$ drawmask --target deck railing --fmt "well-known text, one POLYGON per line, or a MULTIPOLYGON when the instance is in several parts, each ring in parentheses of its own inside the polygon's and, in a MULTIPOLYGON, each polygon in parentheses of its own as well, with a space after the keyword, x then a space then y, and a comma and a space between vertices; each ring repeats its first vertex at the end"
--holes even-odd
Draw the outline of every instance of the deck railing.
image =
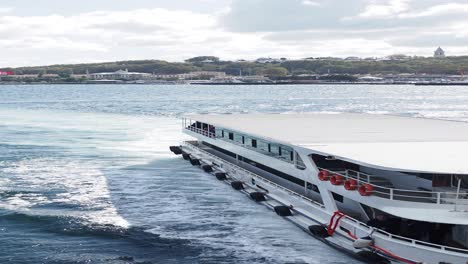
MULTIPOLYGON (((315 205, 321 207, 319 208, 324 209, 325 207, 324 205, 317 202, 307 197, 295 192, 288 189, 269 180, 252 172, 232 163, 229 163, 230 166, 238 171, 240 171, 245 174, 249 176, 253 177, 271 185, 275 186, 275 187, 284 191, 291 195, 295 196, 315 205)), ((191 143, 186 141, 185 143, 184 141, 184 146, 190 148, 206 155, 213 159, 222 161, 223 162, 227 162, 227 161, 204 150, 198 147, 191 143)))
POLYGON ((413 239, 389 233, 383 230, 374 228, 367 225, 360 221, 346 215, 343 217, 347 220, 344 225, 340 225, 351 230, 349 230, 353 235, 358 236, 357 229, 364 229, 364 232, 370 233, 374 231, 378 234, 384 236, 389 239, 397 240, 403 243, 407 243, 415 247, 422 246, 443 251, 447 251, 465 254, 468 254, 468 249, 457 248, 448 246, 441 245, 423 241, 413 239))
POLYGON ((294 164, 294 161, 289 159, 284 156, 280 156, 271 152, 266 151, 259 148, 253 147, 247 144, 244 144, 240 142, 238 142, 234 140, 228 140, 225 138, 220 138, 220 139, 225 141, 236 145, 264 155, 270 157, 289 163, 294 164))
MULTIPOLYGON (((216 138, 248 149, 262 154, 271 157, 293 164, 293 160, 291 160, 284 156, 280 156, 270 152, 266 151, 260 149, 241 142, 237 142, 236 140, 229 140, 226 138, 221 137, 220 135, 216 135, 216 133, 205 129, 198 128, 192 125, 186 126, 187 122, 184 118, 183 123, 183 128, 194 132, 208 137, 211 138, 216 138)), ((302 165, 303 168, 306 165, 302 165)))
MULTIPOLYGON (((345 215, 339 225, 346 228, 354 235, 357 236, 363 233, 369 234, 374 231, 374 233, 384 237, 384 239, 391 240, 396 240, 400 243, 404 243, 410 246, 422 248, 426 250, 428 249, 446 252, 446 251, 464 254, 468 254, 468 250, 464 249, 440 245, 422 241, 392 234, 380 229, 377 229, 349 216, 345 215), (359 229, 361 233, 357 233, 359 229)), ((185 141, 183 146, 208 156, 215 160, 226 163, 230 166, 238 170, 264 182, 272 185, 294 196, 307 202, 323 212, 327 212, 325 206, 313 200, 298 193, 292 191, 284 187, 262 177, 254 173, 221 158, 210 153, 196 146, 190 142, 185 141)), ((309 217, 300 211, 299 214, 309 217)))
POLYGON ((215 138, 215 133, 208 130, 199 128, 193 126, 184 127, 186 128, 186 129, 202 135, 211 138, 215 138))
POLYGON ((373 188, 373 195, 391 200, 392 200, 427 203, 442 204, 450 204, 468 206, 468 193, 446 192, 439 192, 418 190, 400 189, 383 186, 373 183, 372 181, 376 176, 350 170, 336 171, 323 168, 319 168, 319 170, 323 170, 328 172, 332 175, 335 174, 342 176, 346 180, 352 179, 357 181, 359 186, 363 183, 370 184, 373 188))

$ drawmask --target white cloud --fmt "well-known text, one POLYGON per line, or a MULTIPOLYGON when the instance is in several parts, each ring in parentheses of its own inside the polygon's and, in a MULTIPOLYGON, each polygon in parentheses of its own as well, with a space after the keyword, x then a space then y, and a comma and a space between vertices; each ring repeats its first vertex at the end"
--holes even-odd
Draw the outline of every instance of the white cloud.
POLYGON ((0 7, 0 14, 5 13, 9 13, 13 11, 15 9, 11 7, 0 7))
POLYGON ((247 58, 257 58, 258 54, 287 55, 288 47, 281 47, 275 43, 263 38, 265 34, 261 33, 239 33, 229 32, 222 28, 218 22, 220 13, 215 15, 200 14, 188 11, 177 11, 158 8, 156 9, 143 9, 124 11, 103 11, 86 13, 69 16, 56 15, 42 16, 6 16, 0 17, 0 35, 4 36, 0 41, 0 47, 2 54, 1 66, 43 65, 48 64, 105 61, 136 59, 161 59, 181 61, 192 56, 203 55, 215 55, 226 59, 247 58))
POLYGON ((303 0, 302 3, 303 5, 310 6, 320 6, 320 3, 315 1, 307 0, 303 0))
POLYGON ((186 49, 190 49, 189 43, 201 42, 208 36, 217 33, 216 24, 216 17, 209 15, 199 14, 188 11, 174 11, 159 8, 155 9, 142 9, 116 12, 108 11, 92 12, 69 16, 54 15, 44 16, 6 16, 0 17, 0 35, 5 36, 0 41, 0 47, 4 55, 1 63, 5 65, 17 65, 15 58, 9 58, 4 54, 13 54, 23 52, 25 57, 30 55, 31 61, 27 64, 65 63, 75 58, 69 56, 70 51, 76 51, 78 57, 85 61, 98 59, 105 60, 138 58, 152 58, 170 56, 171 54, 163 54, 157 51, 160 46, 174 45, 179 46, 186 45, 186 49), (58 54, 64 54, 62 58, 58 56, 52 56, 58 61, 50 61, 51 57, 46 55, 38 57, 38 54, 47 54, 53 51, 58 54), (89 57, 81 55, 86 51, 91 52, 89 57), (138 51, 139 46, 147 48, 138 51))
POLYGON ((17 8, 5 8, 0 18, 0 48, 2 52, 1 66, 38 65, 60 63, 106 61, 136 59, 161 59, 181 61, 189 57, 200 55, 214 55, 226 59, 252 59, 265 56, 300 58, 312 56, 382 56, 394 53, 430 55, 435 47, 442 44, 449 54, 468 54, 468 47, 464 42, 468 37, 468 4, 456 2, 448 3, 442 0, 348 0, 232 0, 231 4, 218 9, 214 12, 189 11, 188 6, 183 9, 149 8, 130 9, 123 11, 98 11, 68 14, 58 12, 54 15, 17 15, 17 8))
POLYGON ((428 7, 428 8, 418 12, 410 12, 402 14, 398 17, 405 18, 413 18, 426 17, 456 14, 462 14, 467 17, 468 17, 468 4, 454 3, 446 3, 448 4, 444 4, 432 6, 428 7))
POLYGON ((386 2, 382 3, 382 1, 373 1, 368 5, 365 8, 364 12, 360 13, 357 17, 372 18, 378 18, 387 17, 407 11, 410 7, 410 0, 391 0, 386 2))

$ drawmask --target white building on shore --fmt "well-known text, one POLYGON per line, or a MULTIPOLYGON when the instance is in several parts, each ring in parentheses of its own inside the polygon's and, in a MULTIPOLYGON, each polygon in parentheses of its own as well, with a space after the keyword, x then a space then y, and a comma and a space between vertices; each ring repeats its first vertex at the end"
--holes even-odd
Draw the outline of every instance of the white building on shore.
POLYGON ((226 73, 225 72, 207 71, 197 71, 193 72, 178 74, 162 74, 154 75, 153 77, 157 79, 172 79, 185 80, 196 79, 202 77, 222 78, 226 77, 226 73))
POLYGON ((98 80, 140 80, 151 79, 152 75, 153 74, 145 73, 133 72, 129 72, 128 69, 124 69, 126 70, 120 70, 113 72, 91 73, 88 77, 89 79, 98 80))

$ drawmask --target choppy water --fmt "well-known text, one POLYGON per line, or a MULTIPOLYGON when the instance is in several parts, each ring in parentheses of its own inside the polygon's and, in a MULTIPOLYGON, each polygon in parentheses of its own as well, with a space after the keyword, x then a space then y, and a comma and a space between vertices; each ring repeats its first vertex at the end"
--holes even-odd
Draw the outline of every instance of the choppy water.
POLYGON ((360 86, 135 86, 53 86, 0 86, 0 263, 352 263, 356 261, 317 241, 263 207, 252 202, 244 196, 169 153, 168 146, 183 140, 178 117, 185 113, 303 112, 307 111, 387 113, 468 121, 468 87, 360 86))

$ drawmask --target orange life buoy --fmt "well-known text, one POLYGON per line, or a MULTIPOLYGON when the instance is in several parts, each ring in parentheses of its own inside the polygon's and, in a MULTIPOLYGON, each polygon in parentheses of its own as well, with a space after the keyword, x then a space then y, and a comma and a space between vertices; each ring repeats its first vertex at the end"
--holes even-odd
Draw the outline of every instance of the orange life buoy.
POLYGON ((345 189, 351 191, 356 190, 357 188, 357 181, 353 179, 348 179, 350 180, 345 181, 344 186, 345 189))
POLYGON ((365 196, 370 196, 373 192, 373 186, 369 184, 364 184, 359 187, 359 191, 360 195, 365 196))
POLYGON ((321 170, 318 175, 319 180, 324 181, 328 181, 330 179, 330 175, 328 171, 322 170, 321 170))
POLYGON ((330 182, 333 185, 341 185, 343 182, 344 177, 340 175, 336 174, 332 176, 331 175, 330 182))

